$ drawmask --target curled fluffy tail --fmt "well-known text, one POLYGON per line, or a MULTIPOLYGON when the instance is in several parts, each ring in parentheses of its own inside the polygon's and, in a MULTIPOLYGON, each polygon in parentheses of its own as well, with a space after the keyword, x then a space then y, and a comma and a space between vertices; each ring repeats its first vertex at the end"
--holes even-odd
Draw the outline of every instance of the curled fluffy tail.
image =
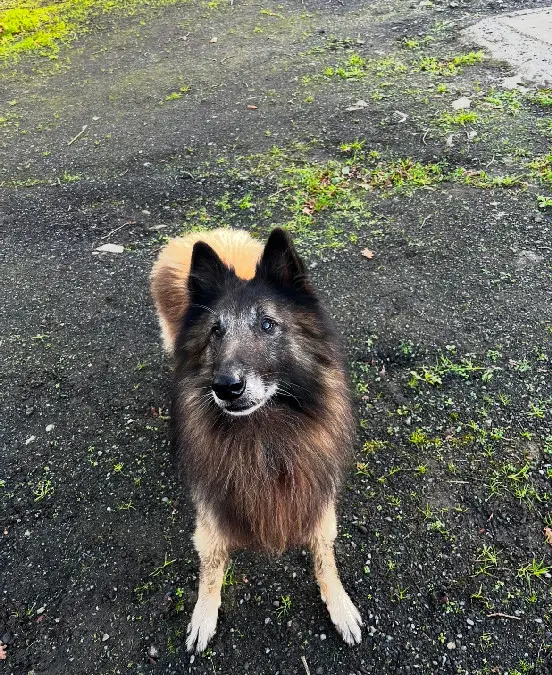
POLYGON ((255 275, 256 265, 262 254, 263 246, 243 230, 219 229, 214 231, 191 233, 185 236, 172 239, 161 251, 150 275, 151 290, 157 312, 165 349, 171 356, 174 352, 175 343, 189 301, 188 290, 188 279, 194 244, 201 241, 211 246, 226 266, 234 268, 236 275, 244 279, 252 279, 255 275))

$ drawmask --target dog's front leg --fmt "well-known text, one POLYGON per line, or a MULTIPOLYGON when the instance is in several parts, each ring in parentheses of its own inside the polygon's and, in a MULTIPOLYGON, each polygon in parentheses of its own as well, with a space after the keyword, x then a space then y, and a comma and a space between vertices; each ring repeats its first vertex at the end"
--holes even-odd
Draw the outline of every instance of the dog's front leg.
POLYGON ((343 587, 336 566, 334 550, 334 543, 337 533, 335 506, 331 504, 323 516, 314 534, 311 544, 311 548, 313 555, 315 576, 319 585, 322 599, 326 604, 331 618, 339 633, 348 644, 353 645, 361 642, 361 632, 362 620, 358 611, 343 587))
POLYGON ((199 513, 194 536, 194 543, 200 559, 200 572, 198 598, 188 628, 187 647, 188 651, 194 651, 194 646, 198 653, 203 652, 216 630, 218 612, 221 602, 221 589, 225 570, 228 560, 228 551, 227 542, 221 534, 214 520, 204 513, 199 513))

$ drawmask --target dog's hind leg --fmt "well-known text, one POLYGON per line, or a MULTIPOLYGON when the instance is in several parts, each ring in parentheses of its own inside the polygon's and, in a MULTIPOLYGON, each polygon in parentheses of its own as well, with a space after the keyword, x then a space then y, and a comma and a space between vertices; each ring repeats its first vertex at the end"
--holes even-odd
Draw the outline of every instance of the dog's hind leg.
POLYGON ((319 585, 322 599, 326 604, 331 618, 338 631, 346 642, 351 645, 360 643, 362 620, 358 611, 343 587, 336 566, 334 550, 334 543, 337 533, 335 507, 332 503, 327 509, 315 531, 311 543, 311 548, 313 555, 315 576, 319 585))
POLYGON ((188 651, 195 650, 199 653, 203 651, 216 631, 218 612, 221 602, 221 590, 225 570, 228 560, 228 550, 227 543, 212 517, 201 511, 198 515, 194 537, 194 543, 200 559, 200 574, 198 598, 188 628, 188 635, 186 643, 188 651))

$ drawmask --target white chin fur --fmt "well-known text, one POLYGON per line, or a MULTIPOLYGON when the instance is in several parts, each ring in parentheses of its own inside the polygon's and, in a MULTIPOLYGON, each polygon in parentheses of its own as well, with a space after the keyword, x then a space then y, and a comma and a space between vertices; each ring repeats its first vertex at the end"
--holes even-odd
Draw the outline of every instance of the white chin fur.
POLYGON ((225 406, 225 402, 223 401, 212 391, 213 398, 216 403, 226 414, 237 417, 246 416, 251 414, 265 404, 277 391, 277 384, 272 384, 267 389, 262 399, 258 402, 247 409, 234 411, 228 410, 225 406))

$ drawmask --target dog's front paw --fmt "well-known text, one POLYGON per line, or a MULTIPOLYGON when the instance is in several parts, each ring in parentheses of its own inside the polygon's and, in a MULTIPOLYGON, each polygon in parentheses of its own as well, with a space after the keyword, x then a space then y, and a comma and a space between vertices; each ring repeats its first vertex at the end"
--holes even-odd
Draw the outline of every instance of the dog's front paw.
POLYGON ((362 619, 357 609, 345 591, 340 594, 331 600, 327 600, 327 607, 332 621, 345 642, 352 646, 361 642, 361 633, 362 619))
POLYGON ((186 642, 187 650, 190 652, 194 650, 198 653, 203 652, 216 631, 218 615, 218 609, 221 602, 211 598, 207 600, 198 600, 195 606, 190 623, 187 630, 188 634, 186 642))

